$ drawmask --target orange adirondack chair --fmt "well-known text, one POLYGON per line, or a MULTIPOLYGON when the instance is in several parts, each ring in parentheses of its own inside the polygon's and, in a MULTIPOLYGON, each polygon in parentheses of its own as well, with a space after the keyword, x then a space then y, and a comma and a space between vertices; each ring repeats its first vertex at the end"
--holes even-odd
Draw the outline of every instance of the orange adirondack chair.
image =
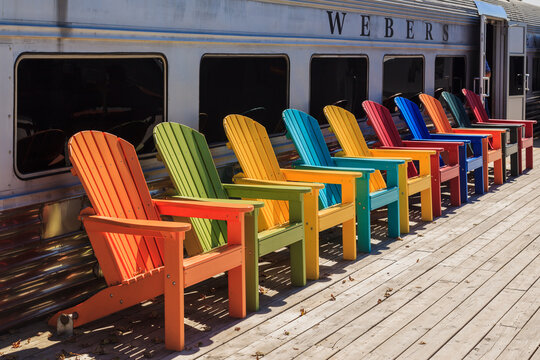
MULTIPOLYGON (((425 94, 420 94, 419 97, 423 104, 435 127, 437 133, 448 134, 483 135, 491 135, 490 141, 483 141, 483 153, 488 155, 483 157, 484 169, 487 169, 489 163, 494 162, 494 180, 495 184, 503 184, 502 133, 506 133, 506 130, 490 129, 466 129, 452 128, 444 110, 440 102, 432 96, 425 94)), ((484 170, 484 188, 488 190, 488 172, 484 170)))
POLYGON ((57 313, 50 319, 49 324, 55 326, 60 314, 72 314, 74 327, 79 326, 165 293, 165 344, 168 349, 182 350, 184 346, 184 288, 228 270, 229 284, 229 311, 231 316, 242 317, 246 316, 244 250, 244 213, 254 210, 252 205, 208 202, 155 200, 151 199, 134 147, 130 143, 111 134, 97 131, 84 131, 73 135, 68 144, 74 174, 78 176, 93 206, 81 211, 81 217, 108 286, 82 303, 57 313), (191 228, 187 223, 161 221, 160 215, 208 218, 227 221, 228 244, 202 254, 184 259, 183 254, 184 233, 191 228))

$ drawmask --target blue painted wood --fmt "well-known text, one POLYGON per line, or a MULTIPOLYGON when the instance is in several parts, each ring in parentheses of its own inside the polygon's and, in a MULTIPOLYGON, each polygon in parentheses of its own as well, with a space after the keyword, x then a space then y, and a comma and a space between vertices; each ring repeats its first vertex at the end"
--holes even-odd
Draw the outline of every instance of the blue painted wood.
POLYGON ((462 202, 467 202, 467 178, 466 174, 471 171, 474 171, 475 183, 475 193, 480 194, 485 193, 483 179, 483 156, 482 139, 488 137, 484 135, 438 134, 431 134, 428 129, 418 106, 413 102, 402 97, 396 97, 394 100, 411 131, 414 140, 430 141, 428 140, 464 142, 471 145, 473 156, 469 157, 460 155, 460 187, 462 202))

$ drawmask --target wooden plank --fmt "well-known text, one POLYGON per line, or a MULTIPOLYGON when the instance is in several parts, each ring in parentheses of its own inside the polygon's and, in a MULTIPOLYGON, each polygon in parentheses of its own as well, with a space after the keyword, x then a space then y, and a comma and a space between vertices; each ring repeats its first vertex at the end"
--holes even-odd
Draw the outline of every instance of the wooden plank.
MULTIPOLYGON (((536 284, 531 287, 523 296, 487 334, 482 339, 465 357, 465 359, 495 359, 509 344, 539 308, 538 299, 540 296, 540 282, 537 280, 536 284)), ((540 265, 538 261, 534 261, 526 270, 530 268, 531 271, 538 270, 540 265)))
MULTIPOLYGON (((487 304, 498 292, 502 290, 511 279, 515 276, 537 255, 540 248, 540 239, 538 239, 521 252, 507 264, 504 266, 502 271, 498 272, 469 297, 458 306, 451 312, 422 335, 418 342, 411 345, 407 350, 400 354, 399 358, 427 358, 431 356, 443 345, 451 338, 487 304)), ((428 323, 421 317, 416 319, 421 323, 428 323)), ((440 312, 445 310, 439 309, 436 314, 430 314, 439 317, 440 312)), ((451 307, 448 302, 443 308, 451 307)))
MULTIPOLYGON (((264 334, 259 334, 262 336, 264 336, 264 334)), ((516 206, 516 208, 519 208, 519 206, 516 206)), ((467 242, 470 240, 466 240, 467 242)), ((493 226, 493 224, 490 225, 493 226)), ((510 209, 509 208, 509 210, 510 210, 510 209)))
POLYGON ((526 359, 532 356, 536 352, 537 352, 540 345, 540 337, 538 336, 538 332, 540 321, 540 311, 536 311, 527 323, 515 337, 512 341, 497 358, 497 360, 505 360, 526 359))
MULTIPOLYGON (((373 317, 378 317, 379 307, 375 311, 366 313, 352 322, 348 322, 346 314, 340 319, 342 323, 348 324, 342 329, 332 334, 332 329, 328 329, 329 337, 319 344, 318 349, 323 346, 331 344, 332 347, 336 348, 334 352, 340 349, 340 345, 345 346, 349 342, 360 336, 361 331, 350 331, 350 327, 355 325, 364 326, 364 331, 369 330, 370 324, 375 324, 371 321, 373 317)), ((447 273, 451 272, 458 275, 454 277, 450 280, 454 282, 466 277, 468 273, 472 273, 471 267, 463 267, 462 264, 456 264, 456 268, 440 265, 433 269, 433 276, 436 280, 443 277, 447 273)), ((489 251, 482 251, 480 259, 475 259, 475 261, 487 259, 508 243, 508 239, 500 239, 499 246, 489 251)), ((395 319, 395 316, 388 319, 387 331, 389 328, 391 334, 398 330, 400 322, 395 319)), ((357 341, 354 346, 355 352, 361 355, 363 350, 369 348, 368 344, 361 341, 357 341)), ((363 337, 366 339, 375 339, 375 344, 379 344, 384 338, 380 332, 376 335, 368 333, 363 337)), ((295 342, 294 346, 298 347, 301 342, 307 341, 309 346, 310 341, 308 336, 302 336, 295 342)), ((316 354, 318 350, 309 351, 306 356, 313 356, 318 357, 316 354)), ((349 311, 353 313, 359 312, 360 306, 357 309, 349 307, 349 311)), ((476 253, 476 249, 471 247, 472 251, 468 251, 470 257, 476 253)), ((419 308, 422 312, 428 305, 423 303, 419 308)), ((396 291, 395 284, 388 284, 388 287, 393 287, 396 291)), ((325 333, 327 325, 323 323, 325 333)), ((434 294, 434 299, 441 295, 434 294)), ((464 246, 460 251, 468 249, 464 246)), ((400 292, 395 296, 402 296, 400 292)), ((312 334, 313 338, 319 335, 312 334)), ((482 283, 485 279, 486 278, 482 278, 482 283)), ((487 274, 493 274, 492 271, 487 274)), ((408 272, 407 275, 412 276, 408 272)), ((412 312, 408 311, 409 315, 412 312)))
POLYGON ((520 290, 504 289, 492 300, 486 304, 482 304, 483 307, 480 312, 474 315, 474 318, 455 335, 441 348, 430 358, 435 359, 461 358, 465 356, 489 331, 501 318, 522 296, 524 292, 520 290))

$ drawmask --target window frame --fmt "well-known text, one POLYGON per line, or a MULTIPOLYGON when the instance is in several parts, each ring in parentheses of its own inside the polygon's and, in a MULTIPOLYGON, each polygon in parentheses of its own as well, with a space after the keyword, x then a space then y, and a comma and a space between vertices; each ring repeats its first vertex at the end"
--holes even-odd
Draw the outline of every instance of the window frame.
MULTIPOLYGON (((433 65, 434 72, 436 71, 435 70, 437 58, 463 58, 464 60, 464 68, 465 72, 464 77, 464 81, 463 88, 467 88, 467 84, 466 83, 467 79, 468 65, 468 59, 467 55, 461 54, 459 55, 435 55, 435 57, 433 65)), ((436 90, 435 83, 435 75, 434 77, 434 81, 433 86, 434 90, 436 90)), ((461 94, 461 90, 460 88, 460 92, 461 94)))
MULTIPOLYGON (((312 84, 312 62, 314 58, 343 58, 347 59, 352 58, 359 58, 366 59, 366 72, 367 76, 365 93, 366 91, 366 100, 369 100, 370 78, 370 59, 368 54, 333 54, 315 53, 311 55, 309 62, 309 94, 308 109, 311 109, 311 104, 312 98, 311 100, 312 84)), ((321 125, 322 128, 327 127, 330 125, 328 124, 321 125)), ((364 118, 366 117, 364 114, 364 118)))
POLYGON ((423 67, 422 78, 422 88, 421 92, 424 92, 426 87, 426 60, 425 55, 421 54, 383 54, 382 65, 381 88, 381 103, 383 103, 385 99, 384 98, 384 78, 385 74, 384 65, 385 60, 387 57, 396 58, 421 58, 423 67))
MULTIPOLYGON (((290 73, 291 75, 290 59, 287 53, 204 53, 201 57, 199 63, 198 82, 198 101, 199 99, 198 109, 199 115, 201 111, 200 106, 201 101, 200 97, 201 85, 200 78, 201 80, 201 66, 203 59, 208 58, 246 58, 250 57, 257 58, 281 58, 285 59, 287 72, 286 79, 286 106, 284 110, 290 107, 290 73)), ((229 140, 222 141, 208 143, 209 148, 216 148, 225 145, 229 140)), ((273 138, 285 135, 286 133, 286 128, 283 132, 277 133, 268 133, 269 138, 273 138)), ((197 127, 200 132, 200 118, 197 121, 197 127)))
MULTIPOLYGON (((163 122, 168 122, 168 62, 165 54, 153 52, 106 52, 86 53, 72 52, 68 53, 48 52, 23 52, 16 58, 13 68, 13 115, 13 170, 17 178, 24 180, 30 180, 68 172, 73 167, 69 166, 25 174, 19 172, 17 165, 17 138, 18 106, 18 68, 20 63, 26 59, 126 59, 159 58, 163 63, 163 78, 164 84, 163 93, 163 122)), ((140 155, 137 159, 142 160, 155 157, 156 152, 140 155)))
MULTIPOLYGON (((534 95, 540 95, 540 87, 536 90, 533 88, 534 84, 534 65, 535 59, 537 59, 539 63, 540 61, 540 54, 533 54, 531 58, 532 59, 531 64, 530 78, 530 82, 529 84, 530 88, 529 92, 534 95)), ((540 71, 537 75, 537 77, 540 78, 540 71)), ((540 64, 539 65, 539 71, 540 69, 540 64)), ((527 59, 528 60, 528 57, 526 57, 527 59)), ((540 81, 540 80, 539 78, 539 83, 540 81)), ((526 62, 529 63, 528 61, 526 62)))

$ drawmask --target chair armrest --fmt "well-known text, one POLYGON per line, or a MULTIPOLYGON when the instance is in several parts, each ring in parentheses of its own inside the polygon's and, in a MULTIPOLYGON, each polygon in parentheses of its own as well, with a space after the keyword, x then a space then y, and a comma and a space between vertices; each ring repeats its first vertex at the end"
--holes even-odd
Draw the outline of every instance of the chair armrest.
POLYGON ((182 196, 178 195, 170 196, 162 198, 165 200, 173 200, 190 201, 213 202, 227 203, 238 204, 246 204, 251 205, 255 208, 261 208, 265 205, 262 202, 253 200, 231 199, 206 198, 194 197, 182 196))
POLYGON ((303 194, 311 192, 311 188, 307 187, 293 186, 249 185, 245 184, 223 184, 223 186, 229 195, 235 197, 272 200, 284 200, 288 201, 293 200, 293 201, 297 200, 303 196, 303 194))
MULTIPOLYGON (((419 160, 423 159, 427 157, 428 158, 433 155, 437 155, 439 151, 426 149, 422 150, 412 150, 408 148, 379 148, 377 149, 370 149, 372 154, 377 157, 396 158, 409 161, 409 159, 415 160, 419 160)), ((444 151, 441 148, 440 151, 444 151)))
POLYGON ((335 184, 348 184, 355 181, 356 178, 359 178, 375 171, 374 169, 365 169, 345 168, 339 169, 342 171, 336 171, 336 167, 331 167, 298 165, 299 169, 281 169, 282 172, 288 180, 295 181, 314 181, 335 184))
MULTIPOLYGON (((342 167, 354 169, 359 168, 371 168, 379 170, 388 171, 392 171, 398 169, 398 166, 405 163, 405 161, 400 159, 386 159, 364 158, 345 157, 339 158, 332 158, 332 159, 337 167, 342 168, 342 167)), ((338 168, 333 169, 338 171, 338 168)))
POLYGON ((301 182, 269 180, 264 180, 249 178, 239 177, 235 177, 234 180, 236 184, 257 185, 269 185, 292 186, 307 187, 313 190, 314 189, 319 190, 325 188, 324 184, 320 183, 301 182))
POLYGON ((253 206, 246 204, 237 204, 214 202, 183 201, 173 200, 166 200, 154 199, 153 203, 159 214, 163 215, 180 216, 221 220, 227 220, 232 219, 239 215, 253 210, 253 206))
MULTIPOLYGON (((340 166, 335 170, 348 169, 357 169, 361 166, 368 166, 380 170, 386 171, 386 182, 388 187, 399 186, 399 166, 405 164, 405 160, 391 159, 368 159, 368 160, 353 158, 347 157, 349 158, 334 158, 334 161, 337 166, 340 166)), ((403 174, 405 175, 405 171, 403 174)))
POLYGON ((424 148, 432 148, 433 146, 442 148, 448 153, 449 159, 449 164, 455 164, 459 163, 460 153, 460 148, 466 154, 465 142, 452 142, 430 141, 418 141, 404 140, 403 144, 407 146, 417 147, 424 148))
POLYGON ((491 146, 495 149, 500 149, 502 142, 502 137, 506 134, 506 130, 494 129, 469 129, 457 128, 453 128, 453 132, 457 134, 467 134, 471 135, 482 134, 487 134, 491 135, 491 146))
MULTIPOLYGON (((379 156, 379 154, 384 154, 384 156, 391 156, 394 154, 407 154, 414 160, 418 161, 419 169, 419 175, 431 175, 431 164, 432 156, 434 161, 438 161, 439 151, 431 150, 405 150, 395 149, 397 150, 389 149, 370 149, 371 153, 376 156, 379 156)), ((440 148, 440 152, 444 151, 440 148)))
POLYGON ((522 119, 524 120, 510 119, 490 119, 492 118, 488 119, 488 123, 492 122, 496 123, 501 122, 507 123, 522 124, 536 124, 537 122, 537 120, 528 120, 522 119))
POLYGON ((133 219, 118 218, 95 215, 82 215, 81 218, 87 231, 99 231, 124 234, 128 234, 146 236, 156 236, 156 232, 164 232, 171 233, 184 232, 191 229, 191 225, 187 223, 157 220, 133 219))
POLYGON ((435 141, 431 141, 403 140, 403 144, 407 146, 407 148, 410 146, 418 148, 428 148, 432 149, 435 148, 441 148, 446 151, 456 151, 460 146, 464 146, 465 142, 457 142, 435 141))
POLYGON ((411 153, 411 158, 413 153, 430 152, 435 151, 436 155, 446 150, 443 148, 438 148, 434 146, 421 146, 417 147, 413 146, 399 147, 394 147, 382 146, 375 149, 370 149, 371 151, 376 150, 384 150, 397 151, 401 152, 402 151, 406 152, 410 151, 411 153))
POLYGON ((432 140, 430 139, 445 141, 460 141, 468 143, 481 142, 483 138, 487 138, 489 136, 475 135, 468 135, 448 134, 430 134, 430 138, 426 140, 432 140))
POLYGON ((525 129, 525 133, 527 137, 532 137, 534 132, 533 125, 537 123, 537 121, 535 120, 516 120, 494 119, 489 119, 488 122, 490 124, 519 124, 524 125, 525 129))

